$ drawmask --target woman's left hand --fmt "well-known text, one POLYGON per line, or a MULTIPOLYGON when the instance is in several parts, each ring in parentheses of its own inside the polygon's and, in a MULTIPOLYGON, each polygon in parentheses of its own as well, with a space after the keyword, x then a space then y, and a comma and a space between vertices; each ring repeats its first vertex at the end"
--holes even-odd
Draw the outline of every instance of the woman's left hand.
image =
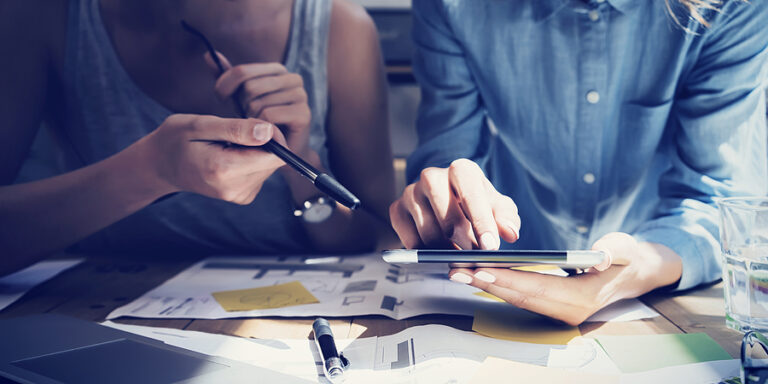
MULTIPOLYGON (((225 99, 229 98, 239 90, 240 103, 246 110, 248 117, 264 120, 276 125, 282 129, 289 148, 301 156, 305 156, 308 149, 309 131, 311 119, 311 112, 307 102, 308 98, 304 86, 303 79, 300 75, 289 72, 281 63, 254 63, 232 66, 225 56, 218 52, 219 58, 226 71, 216 81, 215 89, 219 96, 225 99)), ((217 68, 210 56, 207 52, 205 58, 211 68, 217 68)))
POLYGON ((604 251, 609 255, 621 255, 630 261, 627 265, 611 265, 602 271, 591 269, 582 274, 566 277, 499 268, 455 269, 450 272, 451 280, 472 285, 498 297, 515 306, 560 320, 571 325, 578 325, 600 309, 620 299, 636 297, 657 288, 673 284, 679 280, 682 272, 682 263, 678 255, 663 245, 652 243, 639 243, 630 235, 623 233, 609 233, 593 244, 592 249, 604 251))

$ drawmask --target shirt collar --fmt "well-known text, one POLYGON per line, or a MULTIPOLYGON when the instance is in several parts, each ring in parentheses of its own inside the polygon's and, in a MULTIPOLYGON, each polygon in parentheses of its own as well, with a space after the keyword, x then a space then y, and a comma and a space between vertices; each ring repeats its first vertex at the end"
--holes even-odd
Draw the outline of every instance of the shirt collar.
MULTIPOLYGON (((580 0, 535 0, 537 5, 534 9, 534 17, 536 21, 544 21, 560 10, 568 5, 572 1, 582 1, 580 0)), ((623 13, 627 12, 637 5, 640 0, 605 0, 614 8, 623 13)))

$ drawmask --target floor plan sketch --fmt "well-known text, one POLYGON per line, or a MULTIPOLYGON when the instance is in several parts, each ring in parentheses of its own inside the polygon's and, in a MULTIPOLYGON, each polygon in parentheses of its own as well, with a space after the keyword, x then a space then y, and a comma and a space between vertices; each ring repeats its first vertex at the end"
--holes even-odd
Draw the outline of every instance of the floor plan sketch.
POLYGON ((344 306, 349 306, 349 305, 361 303, 365 301, 365 296, 346 296, 342 304, 344 306))
POLYGON ((296 317, 381 315, 396 319, 402 319, 425 314, 448 314, 472 316, 475 311, 502 307, 514 310, 512 306, 476 295, 480 290, 471 286, 451 282, 447 276, 447 269, 441 272, 432 266, 402 267, 385 263, 378 253, 362 256, 337 256, 314 258, 305 256, 211 257, 198 262, 149 292, 109 314, 110 319, 122 316, 153 318, 190 318, 209 319, 276 316, 296 317), (313 300, 300 300, 288 306, 277 305, 279 297, 271 296, 268 303, 254 298, 248 303, 237 302, 225 307, 211 295, 218 292, 251 290, 299 282, 311 295, 313 300))
POLYGON ((375 280, 366 280, 360 281, 350 282, 346 287, 342 293, 366 292, 374 291, 376 287, 377 281, 375 280))

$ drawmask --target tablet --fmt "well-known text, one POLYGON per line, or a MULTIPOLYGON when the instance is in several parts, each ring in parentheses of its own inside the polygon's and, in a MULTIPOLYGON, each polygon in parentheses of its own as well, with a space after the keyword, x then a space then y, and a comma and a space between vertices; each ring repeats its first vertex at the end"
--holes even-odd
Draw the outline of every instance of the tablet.
POLYGON ((572 250, 499 250, 495 251, 481 250, 412 250, 400 249, 398 250, 384 250, 382 256, 385 262, 398 265, 413 264, 448 264, 454 268, 477 268, 481 267, 500 268, 508 268, 529 265, 548 265, 557 266, 564 269, 585 269, 602 263, 607 255, 602 251, 572 250))

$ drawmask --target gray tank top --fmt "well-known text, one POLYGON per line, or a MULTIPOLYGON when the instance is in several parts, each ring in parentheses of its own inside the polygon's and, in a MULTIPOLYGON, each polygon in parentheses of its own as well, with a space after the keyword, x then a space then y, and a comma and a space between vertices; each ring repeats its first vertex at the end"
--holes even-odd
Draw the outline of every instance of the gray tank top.
MULTIPOLYGON (((292 215, 294 207, 288 186, 278 173, 266 181, 255 201, 246 207, 190 193, 180 193, 159 201, 103 230, 80 243, 79 248, 85 251, 167 252, 182 255, 188 253, 291 253, 308 251, 310 247, 299 219, 292 215)), ((57 146, 64 164, 60 171, 72 170, 104 159, 120 151, 158 127, 171 112, 142 92, 132 80, 120 62, 102 21, 98 0, 70 0, 65 70, 66 121, 58 127, 68 139, 57 146)), ((292 20, 284 66, 290 71, 300 74, 303 78, 312 114, 310 146, 327 159, 325 125, 328 106, 326 77, 327 43, 331 5, 330 0, 294 0, 292 20)), ((38 169, 33 166, 25 166, 22 171, 38 169)), ((22 179, 33 179, 35 175, 23 175, 22 179)))

